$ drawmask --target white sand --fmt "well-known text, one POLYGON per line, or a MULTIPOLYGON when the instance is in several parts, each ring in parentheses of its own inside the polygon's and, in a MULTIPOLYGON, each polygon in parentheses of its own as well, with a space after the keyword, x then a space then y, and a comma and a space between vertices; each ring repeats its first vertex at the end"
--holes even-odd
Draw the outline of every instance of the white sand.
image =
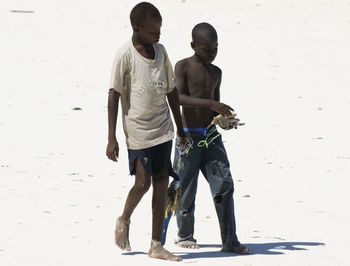
MULTIPOLYGON (((232 166, 236 187, 235 197, 238 235, 256 254, 251 256, 232 256, 218 252, 220 245, 219 229, 208 187, 202 176, 197 198, 196 236, 202 249, 190 251, 176 247, 172 242, 176 234, 175 221, 171 223, 166 248, 183 256, 183 262, 199 265, 320 266, 350 265, 350 260, 347 255, 350 220, 348 182, 350 171, 349 127, 347 116, 350 112, 349 76, 350 62, 350 2, 338 0, 282 1, 273 0, 207 1, 202 0, 164 1, 153 1, 163 15, 162 42, 166 47, 173 63, 192 54, 189 44, 191 28, 197 23, 204 21, 212 23, 218 29, 220 46, 216 64, 223 69, 222 101, 233 106, 246 125, 238 130, 223 133, 232 166)), ((134 179, 128 176, 126 149, 119 119, 118 135, 121 148, 119 163, 115 164, 105 158, 107 127, 106 103, 110 69, 114 53, 131 35, 128 16, 131 9, 137 1, 59 0, 1 0, 0 7, 0 166, 0 266, 113 265, 161 265, 173 263, 149 259, 146 254, 150 243, 151 213, 149 192, 133 215, 130 237, 133 253, 121 253, 114 245, 113 235, 115 219, 121 212, 128 191, 134 179), (34 11, 34 13, 21 13, 12 11, 34 11), (79 106, 82 110, 74 111, 79 106)))

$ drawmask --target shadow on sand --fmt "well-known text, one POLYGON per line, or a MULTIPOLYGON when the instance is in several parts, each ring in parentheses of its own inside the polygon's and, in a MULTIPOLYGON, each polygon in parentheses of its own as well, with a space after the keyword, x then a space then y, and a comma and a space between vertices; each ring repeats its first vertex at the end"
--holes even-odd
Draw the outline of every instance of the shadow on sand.
MULTIPOLYGON (((283 251, 296 251, 309 250, 309 247, 320 246, 326 245, 324 243, 316 242, 275 242, 273 243, 250 243, 244 244, 254 252, 250 255, 281 255, 286 253, 283 251)), ((190 252, 186 252, 186 248, 183 252, 175 252, 173 253, 180 256, 184 259, 207 258, 231 257, 240 256, 247 256, 233 253, 225 252, 220 251, 222 245, 216 244, 199 244, 200 249, 198 251, 195 249, 190 252), (218 248, 218 251, 204 251, 205 248, 218 248)), ((147 253, 138 251, 122 253, 124 255, 147 255, 147 253)))
MULTIPOLYGON (((309 250, 309 247, 320 246, 325 245, 324 243, 316 242, 276 242, 272 243, 244 243, 248 248, 252 250, 252 255, 281 255, 286 253, 283 251, 309 250)), ((241 255, 233 253, 225 252, 219 252, 222 246, 217 244, 200 244, 199 246, 201 249, 197 252, 182 253, 181 256, 183 259, 204 258, 232 257, 237 256, 247 256, 245 255, 241 255), (204 248, 218 248, 218 251, 200 251, 204 248)))

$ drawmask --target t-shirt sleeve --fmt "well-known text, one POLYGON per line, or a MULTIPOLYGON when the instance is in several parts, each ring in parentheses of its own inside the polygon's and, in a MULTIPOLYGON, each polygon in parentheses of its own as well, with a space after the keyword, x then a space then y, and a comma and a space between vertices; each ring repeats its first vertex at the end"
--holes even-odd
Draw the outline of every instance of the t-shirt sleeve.
POLYGON ((127 67, 128 67, 126 54, 123 54, 119 52, 117 52, 112 65, 111 75, 110 82, 110 88, 108 89, 113 89, 121 94, 123 90, 124 81, 126 70, 127 72, 127 67))
POLYGON ((175 77, 173 68, 167 53, 165 48, 166 47, 162 46, 161 47, 164 53, 165 58, 164 65, 167 78, 167 82, 168 86, 167 87, 167 91, 168 93, 172 91, 175 87, 175 77))

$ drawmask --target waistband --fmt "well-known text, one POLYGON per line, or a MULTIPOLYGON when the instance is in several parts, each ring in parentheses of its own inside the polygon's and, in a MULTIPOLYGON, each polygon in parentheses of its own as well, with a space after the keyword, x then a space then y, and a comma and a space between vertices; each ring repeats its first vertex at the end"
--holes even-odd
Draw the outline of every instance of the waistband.
POLYGON ((184 128, 184 131, 187 135, 188 133, 191 134, 195 134, 203 136, 206 136, 208 132, 208 128, 184 128))
POLYGON ((187 134, 194 134, 199 135, 204 137, 208 136, 209 132, 211 134, 216 131, 216 127, 217 126, 213 125, 212 126, 204 128, 184 128, 184 132, 187 134))

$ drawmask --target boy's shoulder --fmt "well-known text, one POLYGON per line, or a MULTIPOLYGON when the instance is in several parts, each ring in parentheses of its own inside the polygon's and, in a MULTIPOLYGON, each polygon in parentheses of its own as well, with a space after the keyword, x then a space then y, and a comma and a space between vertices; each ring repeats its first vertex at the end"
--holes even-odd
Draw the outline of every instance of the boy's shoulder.
POLYGON ((222 70, 217 66, 213 64, 210 65, 212 66, 214 71, 215 71, 219 74, 222 75, 222 70))
POLYGON ((182 59, 178 61, 175 65, 175 68, 180 69, 186 70, 184 69, 186 69, 191 65, 192 61, 191 57, 187 57, 187 58, 182 59))
POLYGON ((159 50, 164 54, 167 56, 168 56, 168 54, 164 45, 158 42, 159 43, 156 43, 155 42, 154 47, 159 50))
MULTIPOLYGON (((195 61, 192 55, 191 57, 189 57, 182 59, 177 62, 175 67, 180 70, 187 71, 197 67, 195 66, 199 64, 198 63, 196 60, 195 61)), ((221 75, 222 74, 222 70, 217 66, 213 64, 210 64, 210 68, 214 71, 221 75)))
POLYGON ((131 40, 129 40, 121 46, 117 51, 116 54, 116 58, 122 58, 126 56, 129 56, 132 51, 132 49, 133 45, 131 40))

